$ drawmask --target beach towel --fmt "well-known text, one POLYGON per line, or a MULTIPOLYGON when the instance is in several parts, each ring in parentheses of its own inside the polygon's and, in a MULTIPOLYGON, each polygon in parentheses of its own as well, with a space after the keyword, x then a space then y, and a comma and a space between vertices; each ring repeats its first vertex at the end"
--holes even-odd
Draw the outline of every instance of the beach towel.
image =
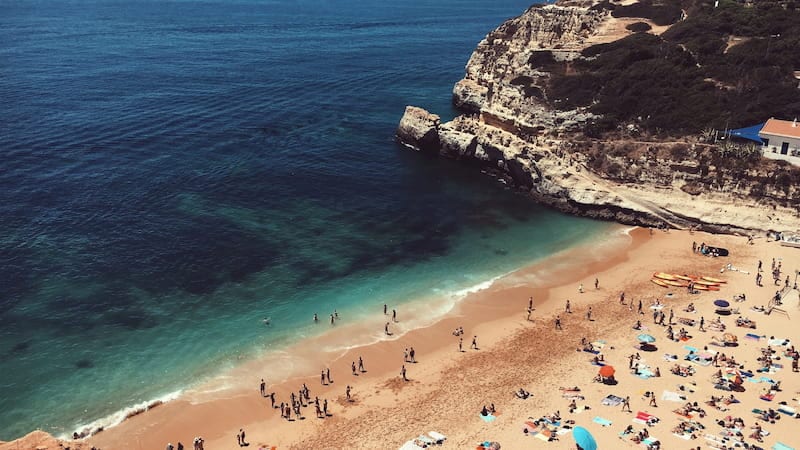
POLYGON ((657 417, 647 413, 640 411, 638 411, 636 417, 632 419, 633 422, 638 424, 651 426, 659 421, 657 417))
POLYGON ((774 346, 784 346, 789 344, 791 340, 787 339, 770 339, 769 341, 769 345, 774 346))
POLYGON ((790 415, 791 416, 795 416, 797 412, 796 413, 796 409, 787 405, 782 405, 778 407, 778 411, 784 414, 790 415))
POLYGON ((642 443, 647 445, 648 446, 652 445, 653 444, 658 441, 658 439, 654 437, 651 436, 643 440, 642 443))
POLYGON ((491 422, 495 420, 496 418, 494 415, 490 414, 485 416, 480 413, 478 413, 479 417, 485 422, 491 422))
POLYGON ((647 368, 643 368, 645 369, 640 369, 638 376, 638 377, 643 379, 647 379, 654 376, 655 374, 647 368))
POLYGON ((579 414, 588 409, 586 405, 579 405, 581 406, 577 406, 572 412, 574 414, 579 414))
POLYGON ((684 345, 683 348, 688 351, 695 353, 699 352, 698 351, 698 349, 694 347, 688 345, 684 345))
POLYGON ((747 339, 751 340, 758 341, 760 340, 760 336, 752 333, 748 333, 744 336, 746 340, 747 339))
POLYGON ((673 435, 682 439, 686 440, 690 440, 691 438, 691 433, 686 432, 681 434, 675 433, 673 433, 673 435))
POLYGON ((765 401, 771 402, 774 398, 774 394, 770 394, 772 393, 768 394, 764 394, 759 397, 761 399, 765 401))
POLYGON ((608 406, 617 406, 621 405, 624 400, 623 398, 613 395, 608 395, 608 396, 604 398, 601 402, 601 404, 608 406))
POLYGON ((670 391, 664 390, 661 398, 663 401, 682 402, 686 401, 686 397, 681 395, 678 393, 670 391))
POLYGON ((593 418, 593 422, 599 424, 604 427, 606 427, 612 425, 612 421, 603 418, 598 416, 597 416, 593 418))
POLYGON ((776 442, 772 447, 772 450, 794 450, 794 448, 780 442, 776 442))

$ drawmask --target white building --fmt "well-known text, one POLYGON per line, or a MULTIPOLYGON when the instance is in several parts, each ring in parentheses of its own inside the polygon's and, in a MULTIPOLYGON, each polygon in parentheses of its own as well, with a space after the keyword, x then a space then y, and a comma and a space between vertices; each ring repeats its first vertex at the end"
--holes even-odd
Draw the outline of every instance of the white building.
POLYGON ((759 137, 764 141, 763 156, 768 158, 785 160, 796 165, 800 165, 800 126, 798 126, 797 120, 791 121, 787 121, 770 118, 765 124, 759 133, 759 137))

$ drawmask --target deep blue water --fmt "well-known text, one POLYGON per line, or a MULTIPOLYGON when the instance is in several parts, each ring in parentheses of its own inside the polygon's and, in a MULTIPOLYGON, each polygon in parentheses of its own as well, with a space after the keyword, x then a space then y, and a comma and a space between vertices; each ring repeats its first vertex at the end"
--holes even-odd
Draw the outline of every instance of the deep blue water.
POLYGON ((463 288, 560 249, 579 238, 602 231, 606 225, 559 215, 504 191, 500 185, 468 169, 413 153, 392 142, 394 129, 406 104, 422 105, 446 117, 453 116, 449 95, 475 45, 491 29, 527 8, 530 0, 279 1, 0 1, 0 380, 0 439, 10 439, 38 427, 60 434, 129 405, 179 389, 228 367, 238 355, 285 344, 310 331, 306 323, 314 311, 325 317, 334 307, 355 316, 387 300, 404 301, 449 289, 463 288), (266 334, 259 318, 271 316, 274 326, 266 334))

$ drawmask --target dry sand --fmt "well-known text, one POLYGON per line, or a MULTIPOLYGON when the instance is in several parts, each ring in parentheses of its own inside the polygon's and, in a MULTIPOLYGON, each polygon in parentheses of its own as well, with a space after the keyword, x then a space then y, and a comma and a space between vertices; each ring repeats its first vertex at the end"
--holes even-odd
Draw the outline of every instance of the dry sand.
MULTIPOLYGON (((103 449, 161 449, 180 440, 189 449, 194 436, 204 436, 207 449, 237 449, 236 432, 244 427, 251 448, 350 448, 393 449, 422 433, 434 430, 449 436, 443 448, 472 448, 486 440, 500 442, 504 448, 575 448, 571 433, 561 435, 558 441, 548 442, 523 434, 524 421, 560 411, 562 419, 591 430, 601 447, 637 445, 630 440, 618 436, 630 424, 638 431, 646 427, 632 422, 638 410, 658 416, 661 421, 647 430, 662 443, 661 448, 710 448, 704 434, 718 435, 722 428, 715 422, 729 415, 743 418, 747 428, 756 423, 752 408, 778 408, 780 401, 799 409, 800 375, 791 371, 789 358, 781 357, 783 369, 765 376, 781 381, 782 389, 770 403, 758 398, 766 383, 743 382, 746 391, 734 393, 742 402, 728 406, 729 412, 718 411, 704 403, 712 395, 730 395, 714 388, 710 380, 717 368, 692 365, 697 374, 686 378, 671 374, 664 353, 686 355, 685 344, 701 349, 722 333, 686 327, 693 337, 687 342, 668 342, 664 327, 653 324, 650 304, 657 298, 680 317, 705 318, 707 325, 715 316, 713 299, 732 299, 734 294, 746 293, 747 301, 731 304, 759 325, 756 330, 735 327, 735 314, 721 319, 738 338, 738 347, 708 347, 734 357, 747 369, 756 370, 760 348, 767 345, 764 338, 757 342, 743 338, 747 332, 800 341, 800 333, 789 319, 800 312, 796 290, 785 299, 783 310, 767 315, 749 310, 754 305, 766 305, 775 291, 769 274, 771 258, 781 258, 784 278, 800 266, 800 251, 759 239, 749 246, 745 238, 673 231, 653 233, 638 228, 626 245, 608 245, 590 255, 587 248, 574 249, 504 277, 489 288, 470 296, 442 320, 429 327, 410 331, 395 339, 353 349, 332 361, 317 361, 320 368, 330 364, 334 385, 320 386, 319 369, 270 387, 280 403, 306 382, 313 398, 328 399, 332 417, 316 419, 313 408, 303 408, 305 420, 285 421, 258 393, 258 381, 271 373, 236 372, 238 376, 252 377, 252 392, 196 403, 180 399, 132 418, 89 439, 89 443, 103 449), (707 416, 698 420, 706 427, 696 440, 684 440, 671 434, 680 417, 672 411, 684 404, 661 400, 664 390, 679 392, 705 409, 707 416), (718 276, 728 281, 721 291, 690 295, 685 288, 665 289, 649 282, 652 272, 718 276), (605 340, 604 359, 617 368, 615 386, 592 382, 598 367, 591 364, 592 354, 576 350, 582 337, 605 340), (629 372, 627 356, 639 351, 644 364, 660 368, 662 377, 643 379, 629 372), (558 387, 579 386, 588 410, 569 415, 567 402, 558 387), (730 258, 709 258, 691 253, 692 240, 731 249, 730 258), (632 413, 622 412, 620 406, 602 406, 601 399, 609 394, 631 398, 632 413), (657 338, 658 351, 646 352, 637 350, 636 335, 647 332, 657 338), (415 347, 418 363, 405 363, 410 381, 401 381, 399 374, 405 348, 415 347), (492 403, 498 410, 497 420, 487 424, 479 416, 480 407, 492 403), (765 261, 765 287, 755 287, 754 278, 758 259, 765 261), (355 377, 351 374, 350 363, 362 355, 368 372, 355 377), (638 300, 644 302, 643 331, 634 330, 638 300), (450 333, 458 326, 464 326, 464 352, 457 352, 457 338, 450 333), (528 296, 536 298, 532 322, 525 319, 528 296), (512 393, 522 386, 533 394, 528 400, 516 399, 512 393), (645 391, 655 391, 659 406, 648 406, 645 391), (554 315, 561 314, 564 330, 554 331, 554 315), (591 420, 596 416, 611 420, 612 426, 604 427, 591 420), (751 273, 720 271, 728 263, 751 273), (347 384, 353 387, 353 402, 346 402, 344 392, 347 384), (681 311, 691 301, 699 310, 692 314, 681 311), (563 312, 566 298, 571 300, 573 314, 563 312), (473 334, 477 335, 479 350, 469 349, 473 334), (634 308, 618 303, 621 291, 634 308), (695 382, 694 393, 677 388, 695 382), (585 319, 589 305, 593 311, 593 322, 585 319), (599 278, 601 288, 594 290, 594 278, 599 278), (585 293, 577 292, 582 282, 585 293)), ((760 446, 768 449, 777 441, 799 448, 800 440, 793 431, 800 421, 782 413, 777 423, 762 423, 769 434, 760 446)), ((781 356, 785 347, 775 347, 781 356)), ((17 447, 0 445, 0 450, 17 447)))

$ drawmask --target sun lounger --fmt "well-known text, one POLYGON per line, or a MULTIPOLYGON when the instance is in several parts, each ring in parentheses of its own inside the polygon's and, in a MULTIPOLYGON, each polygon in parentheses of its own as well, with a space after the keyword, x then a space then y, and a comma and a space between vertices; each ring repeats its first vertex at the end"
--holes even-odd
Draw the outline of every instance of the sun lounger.
POLYGON ((428 434, 431 438, 435 440, 437 444, 442 444, 447 438, 446 436, 442 434, 435 431, 429 431, 428 434))
POLYGON ((415 439, 429 446, 432 445, 436 444, 436 441, 424 434, 422 434, 415 439))
POLYGON ((605 427, 608 426, 612 425, 612 421, 603 418, 601 417, 597 416, 593 418, 593 422, 605 427))
POLYGON ((406 442, 398 449, 401 450, 421 450, 424 448, 415 444, 414 440, 410 440, 406 442))

